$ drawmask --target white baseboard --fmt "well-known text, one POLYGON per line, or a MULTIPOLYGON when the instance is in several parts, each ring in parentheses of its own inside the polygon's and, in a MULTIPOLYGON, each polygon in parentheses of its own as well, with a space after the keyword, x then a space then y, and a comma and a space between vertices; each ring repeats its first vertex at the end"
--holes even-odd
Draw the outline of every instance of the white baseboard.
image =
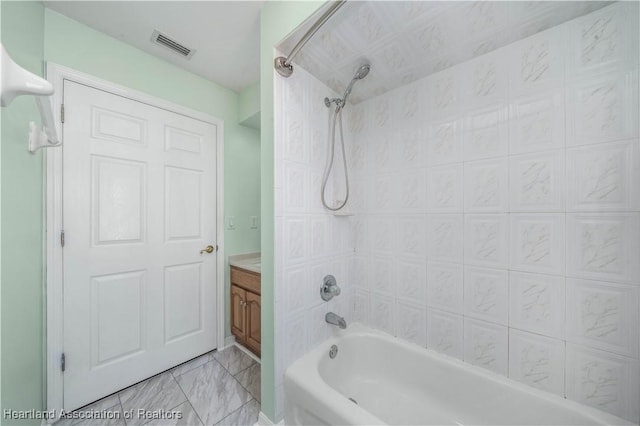
POLYGON ((234 335, 230 335, 232 336, 229 336, 224 339, 224 343, 223 348, 229 347, 235 343, 236 339, 234 335))
POLYGON ((243 352, 250 357, 259 364, 261 364, 261 359, 248 349, 236 342, 235 345, 235 346, 243 352))
POLYGON ((273 426, 274 424, 261 410, 258 417, 258 420, 255 426, 273 426))
POLYGON ((275 426, 279 425, 280 426, 284 426, 284 420, 282 420, 276 424, 275 424, 261 411, 259 414, 258 420, 256 424, 253 426, 275 426))

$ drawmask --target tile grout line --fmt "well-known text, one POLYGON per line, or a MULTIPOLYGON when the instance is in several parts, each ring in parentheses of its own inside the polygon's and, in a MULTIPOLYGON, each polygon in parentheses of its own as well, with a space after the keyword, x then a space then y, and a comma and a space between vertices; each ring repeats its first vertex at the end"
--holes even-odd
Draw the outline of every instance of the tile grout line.
POLYGON ((234 378, 238 375, 251 368, 255 366, 256 365, 261 365, 257 363, 255 363, 237 372, 235 375, 230 373, 231 372, 227 370, 234 378))
MULTIPOLYGON (((193 405, 191 401, 182 387, 178 380, 174 378, 174 379, 178 386, 181 391, 185 397, 186 398, 186 402, 190 405, 192 409, 203 426, 205 426, 205 424, 202 419, 200 415, 193 405)), ((205 364, 203 366, 207 364, 205 362, 205 364)), ((191 371, 193 370, 188 370, 191 371)))
POLYGON ((232 412, 228 415, 226 416, 214 425, 214 426, 222 423, 226 419, 233 415, 233 414, 238 412, 242 410, 245 406, 249 404, 253 401, 257 401, 256 399, 252 397, 250 400, 243 404, 237 409, 232 412))
MULTIPOLYGON (((257 401, 260 405, 261 407, 261 395, 260 397, 260 401, 250 392, 248 388, 243 385, 235 376, 232 376, 240 385, 252 398, 253 399, 257 401)), ((243 372, 247 370, 252 367, 248 367, 247 369, 243 370, 243 372)), ((239 372, 238 374, 240 374, 239 372)))

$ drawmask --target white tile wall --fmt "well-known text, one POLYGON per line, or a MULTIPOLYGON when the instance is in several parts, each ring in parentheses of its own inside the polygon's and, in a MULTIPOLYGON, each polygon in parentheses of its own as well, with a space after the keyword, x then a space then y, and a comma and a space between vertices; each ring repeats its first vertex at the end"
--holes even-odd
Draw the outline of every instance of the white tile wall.
MULTIPOLYGON (((298 358, 324 341, 333 331, 325 322, 325 314, 331 310, 351 321, 355 315, 362 321, 368 320, 368 314, 354 314, 354 305, 369 310, 368 297, 360 292, 355 294, 351 271, 364 271, 369 260, 365 257, 355 258, 354 252, 356 227, 350 217, 336 217, 327 213, 320 201, 320 189, 326 154, 329 119, 329 110, 322 104, 325 96, 335 97, 332 91, 298 66, 296 72, 290 79, 276 79, 276 89, 281 95, 282 103, 276 107, 275 180, 275 272, 276 404, 280 419, 284 402, 283 379, 285 369, 298 358), (342 290, 338 303, 326 303, 321 300, 319 290, 323 279, 328 273, 335 276, 342 290)), ((351 189, 355 199, 363 192, 366 182, 362 180, 351 189)), ((333 186, 330 180, 327 200, 334 200, 333 186)), ((365 210, 365 198, 360 198, 359 210, 365 210)), ((389 277, 394 278, 394 270, 388 270, 389 277)))
MULTIPOLYGON (((328 216, 318 204, 319 179, 322 172, 328 117, 317 104, 329 91, 299 67, 290 80, 277 79, 285 93, 279 127, 288 137, 276 138, 276 166, 277 222, 276 260, 281 263, 281 301, 277 300, 277 357, 286 359, 280 370, 331 333, 332 328, 317 324, 327 309, 345 309, 349 318, 533 386, 639 422, 640 374, 640 320, 640 145, 638 129, 638 42, 637 3, 620 2, 345 109, 345 129, 352 193, 349 207, 356 215, 348 219, 328 216), (341 274, 338 282, 347 288, 345 299, 327 306, 303 292, 315 293, 325 273, 341 274)), ((438 50, 439 40, 424 27, 410 28, 421 51, 438 50)), ((338 57, 352 54, 336 40, 324 40, 338 57)), ((353 89, 384 90, 366 78, 353 89)), ((390 61, 401 61, 402 55, 392 49, 384 53, 390 61)), ((383 26, 368 36, 386 39, 383 26)), ((360 19, 370 23, 366 7, 360 19)))
POLYGON ((478 365, 535 387, 593 405, 636 422, 640 420, 630 406, 629 385, 640 389, 638 320, 640 277, 640 145, 638 137, 638 50, 630 51, 629 40, 631 3, 618 3, 361 103, 352 111, 360 126, 346 137, 359 156, 350 162, 367 165, 353 168, 354 180, 369 186, 368 202, 358 206, 356 218, 366 224, 355 231, 368 235, 366 244, 356 246, 357 257, 369 259, 368 278, 357 280, 357 318, 402 338, 478 365), (585 353, 598 354, 600 365, 594 371, 608 372, 606 365, 613 365, 626 375, 606 390, 620 401, 607 404, 589 393, 584 370, 569 364, 571 360, 587 363, 585 353))

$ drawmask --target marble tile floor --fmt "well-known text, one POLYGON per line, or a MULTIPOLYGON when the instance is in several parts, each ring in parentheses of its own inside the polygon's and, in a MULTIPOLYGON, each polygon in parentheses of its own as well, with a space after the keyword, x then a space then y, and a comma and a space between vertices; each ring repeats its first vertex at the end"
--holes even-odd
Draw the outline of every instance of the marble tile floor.
POLYGON ((91 404, 76 411, 105 411, 120 413, 115 419, 62 419, 53 425, 58 426, 102 425, 115 426, 217 426, 254 425, 257 421, 260 408, 260 364, 234 345, 219 351, 210 352, 91 404), (182 419, 163 419, 141 418, 136 415, 139 408, 149 412, 182 412, 182 419), (133 415, 128 418, 124 415, 132 409, 133 415))

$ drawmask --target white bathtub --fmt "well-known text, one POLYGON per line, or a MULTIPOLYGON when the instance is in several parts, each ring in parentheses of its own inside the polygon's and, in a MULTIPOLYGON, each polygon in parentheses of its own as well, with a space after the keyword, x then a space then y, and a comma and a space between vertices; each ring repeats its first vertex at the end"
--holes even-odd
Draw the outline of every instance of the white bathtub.
POLYGON ((372 425, 377 424, 406 425, 439 425, 446 424, 469 425, 558 425, 631 424, 625 420, 603 412, 515 382, 493 373, 402 341, 386 334, 355 324, 327 341, 291 365, 285 373, 285 425, 372 425), (329 352, 332 345, 338 346, 337 357, 330 359, 329 352))

